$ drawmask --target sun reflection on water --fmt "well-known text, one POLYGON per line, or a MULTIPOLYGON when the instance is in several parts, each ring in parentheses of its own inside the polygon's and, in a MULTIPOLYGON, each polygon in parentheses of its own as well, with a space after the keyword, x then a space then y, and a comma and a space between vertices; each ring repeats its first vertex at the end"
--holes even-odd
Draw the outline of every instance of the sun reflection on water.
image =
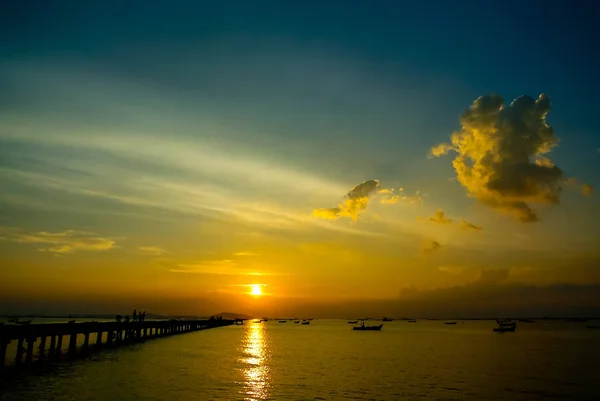
POLYGON ((247 326, 244 342, 243 356, 240 361, 244 364, 243 370, 244 378, 244 389, 245 399, 250 401, 267 399, 269 395, 270 384, 269 369, 267 362, 269 355, 269 351, 267 345, 265 329, 263 325, 254 323, 247 326))

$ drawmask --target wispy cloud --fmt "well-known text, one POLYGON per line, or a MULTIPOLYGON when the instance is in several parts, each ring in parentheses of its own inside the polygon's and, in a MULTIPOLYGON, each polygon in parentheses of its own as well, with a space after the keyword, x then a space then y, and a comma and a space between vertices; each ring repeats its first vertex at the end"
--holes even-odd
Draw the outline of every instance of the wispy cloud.
POLYGON ((461 228, 464 230, 475 230, 479 231, 482 230, 482 227, 469 222, 463 219, 462 221, 461 219, 461 228))
POLYGON ((433 216, 429 217, 429 221, 440 224, 451 224, 453 220, 450 219, 446 217, 444 211, 442 210, 438 210, 433 216))
POLYGON ((435 241, 431 241, 423 245, 422 250, 425 253, 432 253, 440 249, 442 246, 439 242, 435 241))
POLYGON ((225 275, 238 276, 242 275, 255 276, 263 276, 276 274, 273 271, 267 271, 264 267, 256 268, 243 264, 231 259, 225 259, 221 260, 207 260, 192 262, 169 264, 168 271, 172 273, 193 274, 218 275, 225 275))
POLYGON ((28 233, 18 229, 8 229, 4 228, 5 234, 1 239, 26 244, 42 244, 42 247, 38 248, 39 251, 50 252, 56 254, 63 254, 81 251, 104 251, 109 250, 115 247, 116 242, 112 239, 101 237, 94 233, 74 230, 69 230, 61 232, 48 232, 44 231, 32 233, 28 233))
POLYGON ((137 249, 139 252, 145 255, 159 256, 160 255, 166 254, 169 252, 159 247, 151 246, 138 246, 137 249))
POLYGON ((248 251, 241 251, 239 252, 235 252, 234 255, 237 256, 260 256, 261 254, 248 251))

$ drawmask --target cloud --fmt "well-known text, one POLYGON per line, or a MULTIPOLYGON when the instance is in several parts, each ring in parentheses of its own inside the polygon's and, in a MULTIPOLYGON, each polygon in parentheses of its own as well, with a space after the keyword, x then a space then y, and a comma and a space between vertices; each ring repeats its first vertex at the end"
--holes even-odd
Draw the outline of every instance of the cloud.
POLYGON ((234 253, 235 256, 259 256, 262 254, 246 251, 242 251, 234 253))
POLYGON ((482 285, 494 285, 503 283, 507 281, 509 277, 509 268, 502 268, 500 269, 481 270, 479 276, 473 284, 482 285))
POLYGON ((463 219, 462 221, 461 219, 461 228, 464 230, 471 230, 469 229, 476 230, 482 230, 482 227, 469 222, 463 219))
MULTIPOLYGON (((418 190, 415 194, 411 196, 401 195, 390 195, 393 193, 393 189, 391 190, 384 190, 390 192, 377 192, 380 193, 388 194, 388 196, 380 200, 381 204, 396 204, 400 202, 413 203, 422 203, 423 199, 418 190)), ((399 188, 398 192, 403 192, 404 190, 403 188, 399 188)))
POLYGON ((581 184, 576 178, 570 177, 564 180, 564 185, 566 186, 579 188, 582 192, 584 196, 588 196, 586 197, 592 196, 593 192, 593 186, 589 184, 581 184))
POLYGON ((153 255, 157 256, 162 255, 167 253, 169 252, 161 248, 152 246, 138 246, 137 249, 140 253, 147 255, 153 255))
POLYGON ((460 266, 438 266, 438 271, 447 273, 455 275, 460 275, 464 272, 465 268, 460 266))
POLYGON ((379 184, 379 180, 371 179, 353 187, 347 194, 346 197, 342 203, 336 207, 330 208, 322 208, 313 210, 313 216, 320 218, 334 220, 343 217, 348 217, 357 222, 360 212, 367 208, 370 194, 376 190, 379 184))
POLYGON ((217 275, 246 276, 261 276, 274 275, 277 273, 270 271, 266 271, 264 268, 256 269, 250 266, 246 266, 230 259, 226 259, 222 260, 208 260, 187 262, 183 263, 164 261, 160 264, 168 269, 167 270, 172 273, 191 274, 217 275))
POLYGON ((381 189, 377 191, 377 194, 393 194, 394 190, 395 189, 381 189))
POLYGON ((536 211, 531 208, 529 204, 558 204, 561 190, 562 171, 545 156, 559 143, 551 127, 546 122, 546 117, 550 109, 550 101, 547 95, 543 94, 536 100, 528 96, 521 96, 506 107, 503 97, 496 95, 479 97, 460 118, 461 130, 452 134, 450 144, 440 144, 431 149, 431 156, 440 156, 452 151, 458 153, 453 162, 459 183, 466 188, 468 195, 477 199, 497 210, 511 214, 522 222, 531 222, 539 220, 536 211))
POLYGON ((381 199, 381 204, 395 204, 399 202, 401 198, 400 196, 396 195, 392 196, 391 196, 384 198, 381 199))
POLYGON ((435 241, 432 241, 424 246, 421 250, 425 253, 431 253, 436 251, 440 249, 442 246, 439 242, 435 241))
POLYGON ((411 196, 402 196, 400 200, 405 201, 409 203, 421 203, 423 200, 422 196, 420 194, 418 190, 415 195, 411 196))
POLYGON ((438 210, 432 217, 429 217, 429 221, 430 221, 441 224, 451 224, 452 220, 446 217, 445 218, 445 214, 442 210, 438 210))
POLYGON ((48 232, 44 231, 33 233, 25 233, 18 229, 8 230, 8 236, 2 237, 2 239, 25 244, 45 244, 37 250, 45 252, 50 252, 56 254, 62 254, 80 251, 104 251, 114 248, 116 242, 111 239, 100 237, 93 233, 74 230, 69 230, 61 232, 48 232))

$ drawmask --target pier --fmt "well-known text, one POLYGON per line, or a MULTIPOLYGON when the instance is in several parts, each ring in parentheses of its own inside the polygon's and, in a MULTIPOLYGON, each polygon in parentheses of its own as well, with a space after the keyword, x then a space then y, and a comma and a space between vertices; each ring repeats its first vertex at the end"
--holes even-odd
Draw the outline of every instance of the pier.
POLYGON ((133 322, 80 322, 16 325, 0 325, 0 375, 7 370, 8 358, 14 358, 13 368, 27 367, 34 364, 49 363, 66 359, 75 359, 89 355, 94 350, 109 347, 116 347, 152 339, 231 325, 240 323, 235 320, 207 319, 209 320, 165 320, 133 322), (17 343, 15 355, 7 355, 7 350, 12 341, 17 343))

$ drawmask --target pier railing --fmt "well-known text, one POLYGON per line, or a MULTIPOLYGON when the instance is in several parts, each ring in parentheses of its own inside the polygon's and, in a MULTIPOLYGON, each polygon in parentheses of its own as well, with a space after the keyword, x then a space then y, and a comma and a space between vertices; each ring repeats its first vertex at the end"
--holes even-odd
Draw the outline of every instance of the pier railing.
POLYGON ((81 322, 17 325, 0 325, 0 374, 7 365, 7 351, 11 342, 16 342, 16 349, 14 357, 14 367, 18 367, 30 365, 36 362, 51 362, 65 358, 72 359, 87 355, 92 349, 119 346, 151 339, 235 324, 239 321, 212 319, 208 320, 165 320, 134 322, 81 322))

